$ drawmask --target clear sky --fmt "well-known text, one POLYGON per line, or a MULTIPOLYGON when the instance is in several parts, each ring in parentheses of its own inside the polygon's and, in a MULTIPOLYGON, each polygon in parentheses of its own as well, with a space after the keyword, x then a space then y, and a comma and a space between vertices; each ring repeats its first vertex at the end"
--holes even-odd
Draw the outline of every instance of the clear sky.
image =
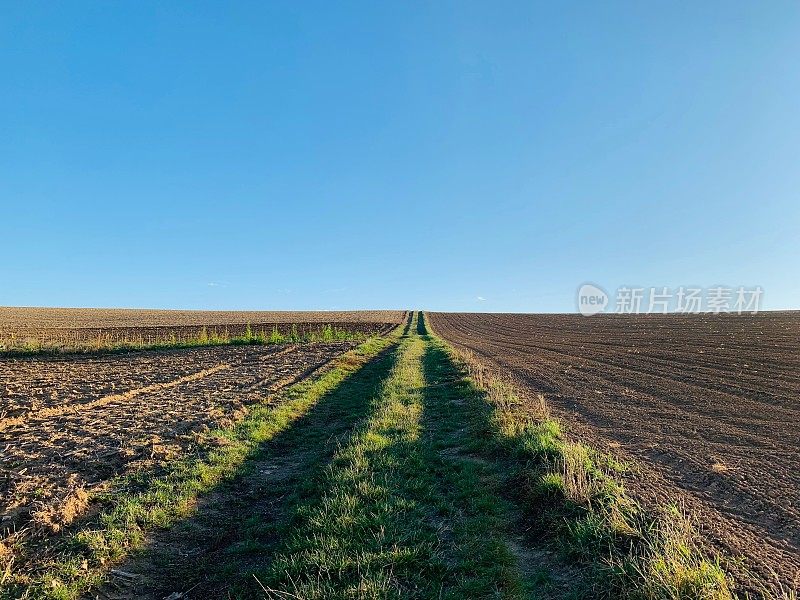
POLYGON ((573 311, 577 286, 589 280, 604 286, 762 285, 766 308, 800 308, 800 3, 792 2, 288 2, 19 2, 0 3, 0 305, 271 309, 418 308, 473 311, 573 311))

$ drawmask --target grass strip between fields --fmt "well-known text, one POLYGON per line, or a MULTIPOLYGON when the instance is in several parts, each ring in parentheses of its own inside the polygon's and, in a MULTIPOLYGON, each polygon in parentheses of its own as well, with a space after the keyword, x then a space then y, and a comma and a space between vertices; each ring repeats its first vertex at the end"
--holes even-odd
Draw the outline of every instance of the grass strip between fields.
POLYGON ((463 426, 469 409, 454 390, 441 363, 432 363, 430 340, 412 326, 410 334, 402 340, 397 363, 376 399, 372 415, 326 467, 313 493, 299 506, 286 529, 285 542, 269 566, 255 574, 267 598, 337 599, 444 598, 527 598, 525 586, 506 536, 510 515, 503 500, 495 493, 498 484, 490 466, 468 453, 469 433, 463 426))
POLYGON ((0 357, 13 358, 22 357, 77 354, 82 355, 123 353, 147 350, 165 350, 220 346, 267 345, 351 341, 363 342, 372 337, 364 332, 354 331, 327 323, 314 330, 300 332, 295 324, 286 332, 282 332, 276 327, 269 331, 265 329, 253 330, 249 324, 242 335, 232 335, 223 329, 200 327, 196 335, 178 338, 174 334, 154 341, 145 341, 132 333, 130 340, 120 340, 108 338, 101 335, 94 339, 66 345, 47 344, 35 339, 26 339, 19 343, 14 340, 6 340, 4 344, 0 344, 0 357))
POLYGON ((704 556, 696 543, 698 534, 691 520, 675 506, 666 506, 656 513, 645 510, 625 493, 618 474, 628 468, 612 457, 566 437, 561 424, 551 416, 544 397, 540 395, 533 401, 523 399, 512 386, 495 376, 472 355, 457 350, 430 332, 436 344, 469 376, 473 391, 481 396, 490 409, 489 423, 496 454, 508 461, 510 478, 517 499, 527 513, 533 535, 555 544, 566 558, 582 566, 586 574, 585 587, 578 597, 655 600, 678 599, 726 600, 733 598, 732 585, 717 559, 704 556))
POLYGON ((109 491, 95 499, 102 508, 98 518, 56 540, 49 552, 45 563, 37 568, 35 576, 27 575, 15 582, 13 575, 0 591, 0 598, 18 598, 22 592, 28 597, 63 599, 76 599, 85 591, 103 581, 110 566, 145 545, 148 531, 154 528, 167 528, 192 514, 199 496, 212 490, 236 474, 241 465, 264 443, 289 428, 322 397, 329 393, 380 353, 396 343, 403 327, 399 327, 387 336, 371 338, 338 359, 320 375, 302 381, 286 389, 273 403, 253 405, 244 419, 231 428, 214 432, 224 442, 201 458, 188 457, 168 463, 160 474, 140 473, 122 477, 112 482, 109 491))

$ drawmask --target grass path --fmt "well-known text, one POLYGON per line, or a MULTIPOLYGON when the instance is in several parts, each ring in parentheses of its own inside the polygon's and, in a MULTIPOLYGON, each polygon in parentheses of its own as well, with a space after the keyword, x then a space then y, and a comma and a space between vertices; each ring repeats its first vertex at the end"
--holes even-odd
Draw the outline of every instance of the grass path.
POLYGON ((313 494, 298 506, 286 530, 287 536, 277 555, 256 576, 268 598, 517 598, 530 597, 508 538, 511 510, 496 492, 500 482, 492 464, 470 451, 476 449, 471 431, 463 426, 473 420, 453 384, 458 375, 425 333, 424 324, 417 321, 401 342, 397 362, 374 402, 373 414, 339 451, 321 475, 313 494))
POLYGON ((298 600, 371 599, 562 599, 593 598, 726 600, 732 597, 721 568, 697 552, 689 522, 676 513, 654 521, 627 498, 614 476, 621 465, 562 435, 559 423, 548 417, 543 397, 539 415, 509 387, 465 360, 427 329, 421 312, 388 336, 371 339, 338 359, 328 371, 292 386, 273 402, 254 405, 246 417, 230 429, 217 431, 209 451, 168 464, 163 472, 119 478, 89 516, 41 552, 34 580, 0 581, 0 598, 205 598, 298 600))

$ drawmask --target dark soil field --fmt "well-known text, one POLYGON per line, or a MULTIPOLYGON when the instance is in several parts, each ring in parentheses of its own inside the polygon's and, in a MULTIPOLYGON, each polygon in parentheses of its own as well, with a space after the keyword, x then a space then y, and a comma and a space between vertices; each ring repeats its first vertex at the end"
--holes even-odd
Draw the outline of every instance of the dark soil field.
POLYGON ((676 498, 698 519, 708 542, 743 563, 728 565, 747 589, 790 592, 800 588, 800 331, 800 312, 778 312, 753 315, 683 315, 604 316, 430 313, 431 328, 448 341, 511 378, 523 392, 543 393, 554 411, 569 425, 572 434, 620 455, 636 459, 641 471, 627 484, 644 502, 663 502, 676 498))

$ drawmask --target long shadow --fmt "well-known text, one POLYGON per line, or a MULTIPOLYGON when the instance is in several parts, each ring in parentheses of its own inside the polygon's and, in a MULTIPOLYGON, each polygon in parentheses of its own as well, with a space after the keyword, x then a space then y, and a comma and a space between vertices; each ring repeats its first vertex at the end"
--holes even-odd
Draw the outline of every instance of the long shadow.
MULTIPOLYGON (((367 442, 364 438, 335 456, 326 481, 320 481, 315 493, 293 516, 291 525, 296 534, 282 547, 272 568, 259 573, 259 580, 272 590, 275 598, 300 598, 309 590, 317 598, 413 598, 439 600, 453 597, 442 593, 451 588, 454 569, 440 549, 446 524, 442 518, 431 449, 417 434, 413 417, 405 409, 417 405, 418 399, 410 394, 392 397, 391 392, 380 401, 379 421, 370 423, 367 442)), ((407 324, 405 336, 416 336, 418 330, 413 323, 407 324)), ((407 388, 410 393, 421 390, 407 388)))
POLYGON ((501 597, 513 598, 528 597, 513 555, 507 543, 508 516, 511 511, 506 501, 493 489, 498 486, 498 471, 485 452, 486 429, 482 425, 489 422, 489 410, 484 404, 470 401, 470 390, 442 347, 434 343, 427 332, 422 314, 418 320, 418 333, 428 342, 421 362, 426 383, 421 420, 422 430, 421 443, 429 448, 430 464, 446 513, 442 516, 448 523, 449 535, 442 539, 442 547, 461 568, 444 581, 442 597, 450 598, 459 597, 463 590, 471 590, 483 597, 499 593, 501 597))
POLYGON ((527 527, 525 510, 517 503, 511 466, 498 451, 497 441, 492 426, 492 409, 466 378, 467 372, 452 361, 446 350, 424 331, 423 338, 430 342, 423 357, 423 371, 427 385, 422 419, 425 442, 432 446, 442 462, 440 485, 459 508, 454 518, 466 521, 461 530, 474 532, 483 530, 480 540, 468 538, 454 543, 457 549, 479 564, 494 563, 499 567, 488 575, 496 580, 497 585, 508 597, 542 598, 566 598, 572 592, 557 563, 524 533, 527 527), (482 501, 468 491, 479 489, 483 494, 482 501))
POLYGON ((424 313, 420 312, 417 328, 418 334, 428 342, 422 361, 423 374, 426 382, 425 397, 423 408, 423 423, 425 431, 425 439, 436 448, 447 447, 452 451, 457 448, 465 457, 477 459, 477 453, 481 454, 480 461, 487 461, 493 458, 490 448, 493 434, 490 425, 492 414, 491 406, 476 396, 475 388, 465 379, 468 373, 453 362, 444 347, 436 343, 428 331, 424 318, 424 313))
POLYGON ((193 590, 188 598, 262 597, 251 574, 270 564, 273 551, 286 532, 286 523, 293 510, 314 488, 317 477, 340 445, 346 444, 359 423, 368 416, 373 398, 397 360, 397 344, 372 360, 323 397, 288 429, 266 442, 240 466, 236 474, 200 500, 193 516, 167 529, 155 533, 144 550, 117 567, 115 571, 133 575, 113 578, 89 597, 95 597, 97 591, 111 595, 121 591, 129 597, 163 599, 172 593, 193 590))
POLYGON ((426 325, 425 315, 423 311, 418 311, 417 314, 418 316, 416 329, 417 335, 421 336, 426 339, 428 333, 426 325))
POLYGON ((414 311, 408 311, 408 316, 403 330, 402 337, 406 337, 409 335, 414 318, 414 311))
MULTIPOLYGON (((473 434, 464 430, 465 423, 489 420, 468 413, 478 407, 463 400, 470 391, 442 348, 426 337, 424 322, 408 334, 427 341, 421 357, 426 386, 402 388, 408 393, 387 392, 378 421, 372 422, 365 438, 335 457, 324 481, 320 481, 315 493, 292 517, 293 535, 281 546, 270 569, 259 572, 259 580, 275 592, 271 597, 303 597, 309 589, 315 598, 377 597, 435 599, 507 597, 522 598, 523 587, 514 556, 503 535, 508 523, 505 500, 492 493, 497 484, 490 466, 470 453, 473 434), (420 415, 420 431, 414 415, 420 415)), ((417 369, 416 357, 404 356, 404 367, 417 369)), ((400 374, 394 385, 410 385, 400 374)))

